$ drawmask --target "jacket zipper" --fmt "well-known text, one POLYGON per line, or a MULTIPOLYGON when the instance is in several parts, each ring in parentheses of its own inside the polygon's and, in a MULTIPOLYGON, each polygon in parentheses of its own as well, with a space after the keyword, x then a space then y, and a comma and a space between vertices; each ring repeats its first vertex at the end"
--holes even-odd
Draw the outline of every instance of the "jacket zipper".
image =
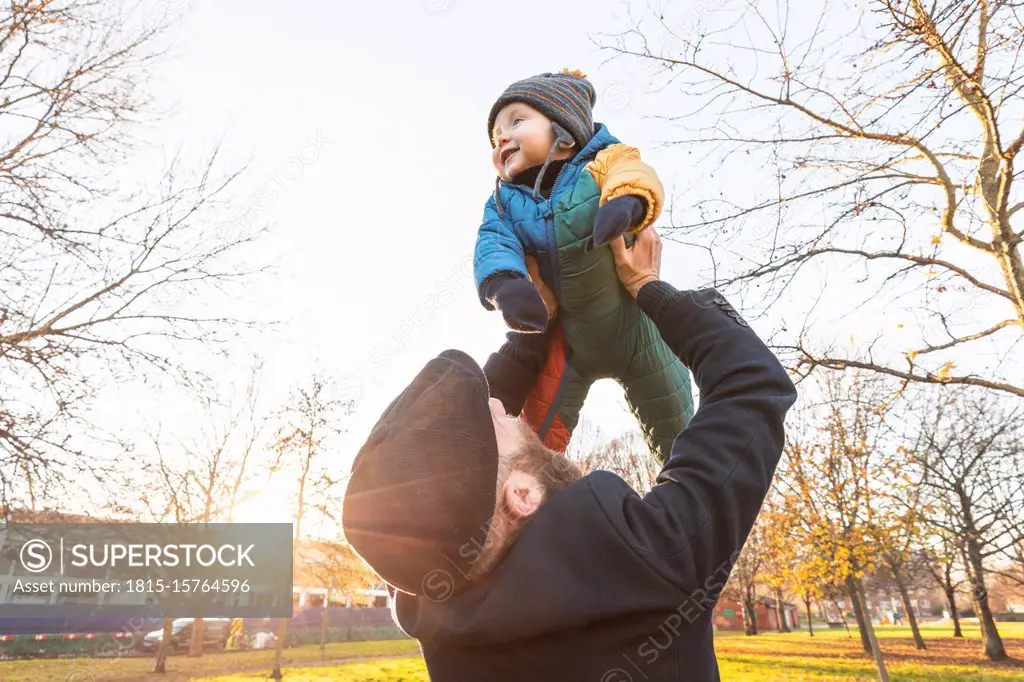
MULTIPOLYGON (((556 297, 560 291, 557 270, 557 248, 555 240, 554 228, 553 211, 550 200, 542 196, 541 201, 547 205, 552 217, 550 224, 546 229, 549 255, 549 263, 554 281, 553 287, 556 297)), ((559 170, 551 189, 552 198, 558 185, 559 181, 570 164, 566 163, 559 170)), ((517 183, 513 184, 509 183, 506 187, 516 187, 532 198, 532 187, 517 183)))
MULTIPOLYGON (((557 247, 555 236, 553 210, 550 199, 544 199, 551 214, 551 219, 547 231, 550 264, 553 280, 554 289, 556 296, 560 293, 560 284, 558 275, 557 260, 557 247)), ((550 196, 553 198, 560 179, 565 171, 569 167, 568 163, 563 165, 557 174, 551 190, 550 196)))
MULTIPOLYGON (((556 414, 560 408, 568 380, 570 357, 569 347, 566 339, 564 351, 565 355, 561 377, 554 397, 540 429, 539 437, 544 440, 556 414)), ((550 199, 545 199, 550 213, 550 224, 547 229, 549 256, 554 289, 557 299, 560 293, 560 284, 557 263, 557 246, 555 237, 554 216, 553 207, 550 199)), ((553 198, 559 185, 559 181, 569 164, 563 164, 552 186, 550 197, 553 198)), ((560 309, 557 319, 562 327, 564 337, 566 314, 560 309)))

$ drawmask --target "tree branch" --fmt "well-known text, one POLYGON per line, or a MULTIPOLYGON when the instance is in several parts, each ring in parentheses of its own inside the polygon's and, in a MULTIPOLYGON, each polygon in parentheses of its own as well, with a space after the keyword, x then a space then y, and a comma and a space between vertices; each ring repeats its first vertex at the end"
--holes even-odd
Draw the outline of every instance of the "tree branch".
POLYGON ((862 369, 918 383, 941 384, 952 384, 983 387, 1017 396, 1024 397, 1024 387, 1015 386, 1007 383, 970 376, 940 376, 932 373, 920 374, 911 371, 902 371, 884 365, 844 358, 816 357, 805 350, 802 346, 790 347, 784 347, 799 352, 803 357, 798 366, 809 365, 809 371, 818 366, 836 370, 845 370, 851 368, 862 369))
MULTIPOLYGON (((806 106, 787 97, 779 97, 767 94, 716 71, 690 60, 664 58, 665 61, 678 66, 691 68, 742 92, 769 103, 795 110, 814 121, 841 133, 849 138, 867 140, 917 149, 935 168, 939 182, 944 190, 946 200, 942 220, 943 230, 962 242, 976 249, 989 253, 993 252, 993 246, 989 243, 966 234, 954 226, 954 221, 957 204, 956 187, 939 157, 919 139, 907 133, 893 134, 867 130, 855 121, 856 128, 840 123, 825 115, 812 110, 806 106)), ((642 55, 626 50, 620 50, 625 54, 642 55)))
POLYGON ((930 346, 913 352, 917 355, 921 355, 929 353, 948 349, 961 343, 977 340, 991 335, 996 332, 1007 327, 1015 326, 1024 328, 1024 325, 1018 319, 1007 319, 981 332, 962 337, 956 338, 944 344, 936 346, 930 346))
POLYGON ((822 247, 797 254, 768 266, 756 269, 732 281, 737 281, 759 277, 782 270, 798 262, 806 261, 818 256, 831 253, 858 256, 867 260, 886 259, 895 259, 908 261, 923 266, 930 266, 941 267, 963 278, 976 287, 1012 301, 1010 293, 979 280, 966 270, 950 262, 934 258, 896 252, 872 252, 855 249, 848 249, 836 247, 822 247))

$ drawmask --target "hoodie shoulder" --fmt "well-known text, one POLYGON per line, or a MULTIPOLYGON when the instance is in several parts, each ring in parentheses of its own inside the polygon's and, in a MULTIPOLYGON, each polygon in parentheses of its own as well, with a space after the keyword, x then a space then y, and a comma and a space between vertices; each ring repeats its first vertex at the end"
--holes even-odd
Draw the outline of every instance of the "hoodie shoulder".
POLYGON ((686 562, 689 557, 688 547, 680 544, 680 535, 661 533, 662 525, 660 519, 651 518, 656 514, 630 486, 619 475, 606 471, 596 471, 587 476, 596 502, 603 512, 610 526, 627 546, 653 571, 684 593, 688 593, 698 586, 679 583, 679 576, 690 574, 689 567, 678 565, 686 562), (668 556, 672 558, 671 566, 667 560, 668 556))

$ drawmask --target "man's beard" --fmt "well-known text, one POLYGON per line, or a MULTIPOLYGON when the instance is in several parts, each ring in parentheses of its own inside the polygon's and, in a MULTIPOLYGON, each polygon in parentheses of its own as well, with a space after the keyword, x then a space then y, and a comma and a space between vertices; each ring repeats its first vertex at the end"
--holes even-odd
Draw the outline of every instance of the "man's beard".
MULTIPOLYGON (((543 504, 553 495, 582 477, 582 470, 563 454, 547 448, 524 423, 525 435, 522 448, 499 465, 499 474, 502 478, 502 485, 498 485, 500 491, 510 471, 519 471, 533 475, 543 487, 543 504)), ((511 512, 506 508, 504 499, 499 492, 498 507, 492 521, 485 548, 478 561, 469 572, 470 578, 477 578, 488 573, 499 564, 529 521, 518 522, 513 521, 511 512)))
POLYGON ((516 470, 531 474, 544 486, 544 500, 582 477, 582 472, 578 466, 563 454, 547 448, 533 432, 529 431, 522 448, 508 460, 506 471, 516 470))

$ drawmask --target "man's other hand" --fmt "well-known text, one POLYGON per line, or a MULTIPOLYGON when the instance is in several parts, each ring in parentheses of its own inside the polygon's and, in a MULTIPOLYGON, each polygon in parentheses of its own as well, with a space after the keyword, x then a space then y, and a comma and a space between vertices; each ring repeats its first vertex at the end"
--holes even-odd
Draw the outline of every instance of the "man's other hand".
POLYGON ((549 320, 554 318, 558 311, 558 302, 557 297, 551 289, 546 284, 540 275, 539 265, 535 257, 531 255, 526 255, 525 260, 530 280, 534 283, 542 298, 546 307, 549 320))
POLYGON ((649 282, 660 280, 662 242, 653 225, 637 235, 631 248, 626 247, 624 237, 620 237, 609 243, 615 262, 616 272, 625 289, 635 298, 643 286, 649 282))

